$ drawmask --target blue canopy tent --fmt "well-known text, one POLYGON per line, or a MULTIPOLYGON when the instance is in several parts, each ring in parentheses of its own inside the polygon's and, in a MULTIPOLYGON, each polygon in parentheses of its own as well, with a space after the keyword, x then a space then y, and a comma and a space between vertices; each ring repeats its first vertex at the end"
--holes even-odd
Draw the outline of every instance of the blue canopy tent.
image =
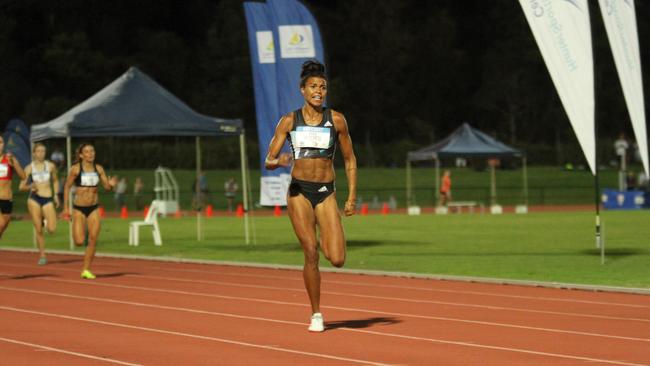
MULTIPOLYGON (((411 172, 411 163, 415 161, 423 161, 434 160, 436 168, 436 195, 439 195, 439 175, 440 158, 446 158, 458 157, 467 158, 483 158, 488 159, 497 158, 522 157, 523 173, 523 197, 525 205, 527 206, 528 196, 526 160, 525 154, 521 151, 505 144, 472 127, 468 123, 464 123, 444 139, 436 143, 408 153, 407 158, 407 206, 413 204, 411 172)), ((494 166, 491 164, 491 205, 496 205, 496 183, 494 166)))
MULTIPOLYGON (((239 136, 240 140, 244 210, 248 213, 248 174, 243 125, 241 119, 225 119, 206 116, 196 112, 137 68, 131 67, 127 72, 86 100, 58 117, 48 122, 32 126, 30 138, 32 142, 55 138, 66 138, 68 170, 71 164, 71 138, 98 137, 194 136, 196 140, 197 180, 201 169, 200 136, 239 136)), ((246 213, 245 220, 245 234, 247 244, 249 240, 248 217, 246 213)), ((201 238, 201 231, 197 230, 199 241, 201 238)))

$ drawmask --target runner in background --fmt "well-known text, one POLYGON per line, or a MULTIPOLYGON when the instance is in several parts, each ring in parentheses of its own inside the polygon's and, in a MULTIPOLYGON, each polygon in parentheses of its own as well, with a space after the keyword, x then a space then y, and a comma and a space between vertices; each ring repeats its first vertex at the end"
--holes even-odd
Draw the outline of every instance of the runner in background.
POLYGON ((44 227, 51 234, 55 232, 57 224, 56 209, 60 206, 58 195, 59 183, 57 175, 57 169, 54 163, 49 161, 45 160, 46 152, 45 146, 38 142, 33 145, 32 156, 32 162, 25 169, 26 178, 21 181, 19 188, 22 191, 30 191, 27 201, 27 206, 34 226, 39 253, 40 254, 38 264, 43 265, 47 264, 45 249, 44 227))
POLYGON ((4 137, 0 134, 0 239, 11 221, 11 214, 13 210, 13 200, 12 181, 14 170, 21 180, 26 178, 24 172, 20 164, 13 154, 5 149, 4 137))

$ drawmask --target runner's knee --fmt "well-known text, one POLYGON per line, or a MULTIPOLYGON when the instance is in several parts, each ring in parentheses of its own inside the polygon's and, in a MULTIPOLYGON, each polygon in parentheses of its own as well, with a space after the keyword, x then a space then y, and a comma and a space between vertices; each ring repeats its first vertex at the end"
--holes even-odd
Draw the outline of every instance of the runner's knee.
POLYGON ((305 264, 313 265, 317 265, 319 260, 319 256, 317 248, 315 246, 311 246, 309 247, 305 247, 303 248, 305 260, 305 264))
POLYGON ((344 255, 339 255, 333 256, 330 258, 329 259, 331 264, 335 267, 340 268, 344 266, 345 262, 345 255, 343 254, 344 255))

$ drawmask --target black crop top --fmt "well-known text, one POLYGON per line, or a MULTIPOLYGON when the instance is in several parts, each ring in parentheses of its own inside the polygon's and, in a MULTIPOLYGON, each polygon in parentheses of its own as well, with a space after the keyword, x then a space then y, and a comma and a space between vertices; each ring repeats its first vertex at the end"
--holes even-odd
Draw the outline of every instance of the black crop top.
POLYGON ((333 119, 331 109, 325 108, 323 112, 323 117, 321 121, 318 125, 314 126, 307 125, 302 114, 302 109, 299 109, 294 112, 294 121, 293 126, 288 136, 289 143, 293 153, 294 160, 316 158, 322 158, 333 159, 335 153, 337 142, 337 133, 333 123, 333 119))
POLYGON ((75 178, 75 185, 78 187, 97 187, 99 184, 99 176, 95 163, 93 166, 95 170, 87 172, 83 171, 82 163, 79 163, 80 169, 79 175, 75 178))

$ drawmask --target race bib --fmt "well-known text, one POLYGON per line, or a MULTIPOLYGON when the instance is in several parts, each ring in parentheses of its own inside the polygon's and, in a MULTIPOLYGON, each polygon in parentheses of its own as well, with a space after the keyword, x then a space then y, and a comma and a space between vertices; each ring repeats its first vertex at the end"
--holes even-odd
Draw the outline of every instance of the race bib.
POLYGON ((1 163, 0 164, 0 178, 6 178, 8 175, 9 170, 9 166, 7 164, 1 163))
POLYGON ((45 183, 49 182, 50 178, 50 174, 49 171, 42 171, 38 172, 32 172, 32 178, 33 182, 40 183, 45 183))
POLYGON ((92 186, 97 186, 99 182, 99 177, 97 173, 98 172, 81 172, 81 186, 87 186, 85 187, 92 186))
POLYGON ((330 129, 322 127, 298 126, 296 130, 291 132, 293 146, 299 148, 311 148, 326 149, 329 147, 330 137, 330 129))

